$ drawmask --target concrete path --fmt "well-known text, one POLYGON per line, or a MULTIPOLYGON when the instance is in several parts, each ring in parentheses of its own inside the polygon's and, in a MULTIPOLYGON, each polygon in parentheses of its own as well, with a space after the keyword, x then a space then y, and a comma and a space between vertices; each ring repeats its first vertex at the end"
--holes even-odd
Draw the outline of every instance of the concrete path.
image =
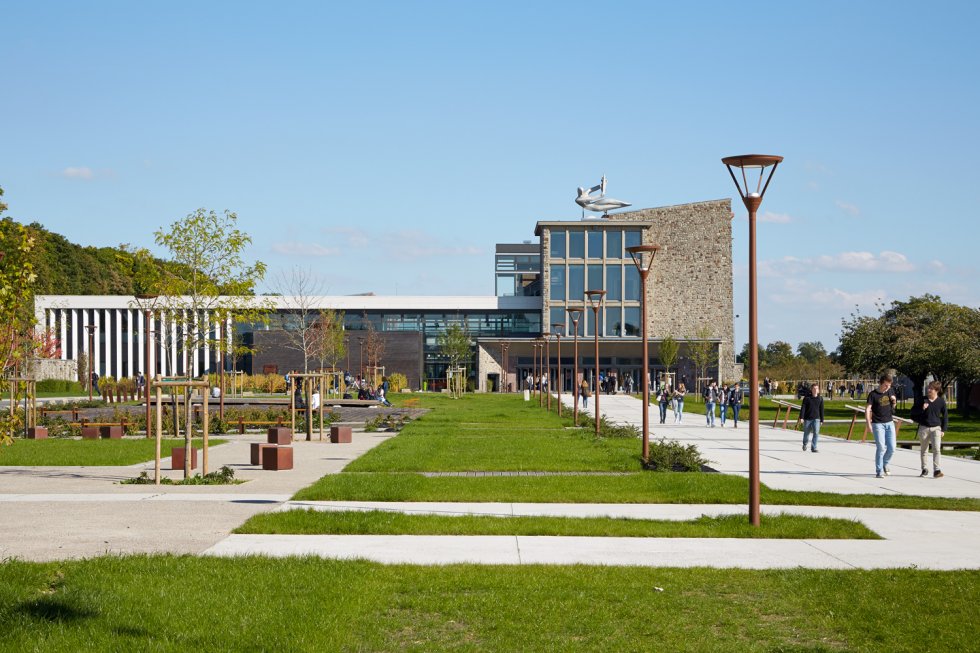
MULTIPOLYGON (((246 483, 227 486, 118 485, 118 481, 135 477, 145 469, 152 478, 153 462, 124 467, 0 467, 0 560, 11 556, 27 560, 52 560, 90 557, 106 553, 199 553, 216 543, 254 514, 271 509, 326 474, 339 472, 346 464, 394 434, 355 432, 352 444, 332 444, 327 441, 294 442, 294 470, 271 472, 250 464, 250 442, 266 440, 261 435, 227 436, 229 443, 211 448, 209 458, 212 471, 229 464, 246 483)), ((182 479, 182 472, 169 470, 169 457, 163 461, 166 477, 182 479)))
MULTIPOLYGON (((963 512, 782 506, 763 506, 764 515, 785 514, 833 517, 861 521, 885 540, 757 540, 706 538, 634 538, 510 536, 346 536, 324 535, 232 535, 204 552, 214 556, 266 555, 273 556, 308 555, 341 559, 366 559, 386 563, 437 564, 464 563, 495 564, 585 564, 686 567, 701 566, 761 569, 798 567, 819 568, 888 568, 916 566, 925 569, 980 569, 980 512, 963 512)), ((287 502, 279 510, 309 509, 326 511, 381 510, 417 514, 462 515, 600 517, 635 519, 692 520, 704 515, 748 514, 745 505, 496 504, 347 502, 287 502)))
MULTIPOLYGON (((828 492, 846 494, 858 493, 980 498, 980 462, 951 456, 942 456, 942 467, 945 477, 938 479, 920 477, 921 468, 919 450, 897 449, 890 465, 891 476, 876 479, 874 465, 875 447, 872 440, 864 443, 820 435, 818 453, 802 450, 802 432, 770 427, 772 422, 760 424, 760 473, 762 483, 774 489, 828 492)), ((707 427, 705 415, 685 411, 682 424, 673 424, 673 413, 668 411, 666 424, 659 424, 659 406, 650 405, 651 440, 665 438, 696 445, 711 467, 720 472, 748 477, 748 410, 744 410, 737 429, 730 419, 722 429, 717 420, 714 428, 707 427)), ((599 408, 605 418, 613 422, 642 426, 642 401, 627 395, 602 395, 599 408)), ((571 407, 571 398, 563 394, 563 403, 571 407)), ((595 402, 591 401, 587 413, 591 416, 595 402)))

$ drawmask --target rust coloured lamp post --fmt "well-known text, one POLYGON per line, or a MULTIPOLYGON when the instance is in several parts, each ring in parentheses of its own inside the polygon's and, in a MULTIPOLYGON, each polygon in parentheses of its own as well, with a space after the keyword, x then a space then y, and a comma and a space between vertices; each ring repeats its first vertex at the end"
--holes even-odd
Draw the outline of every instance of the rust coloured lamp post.
POLYGON ((150 367, 151 345, 152 336, 151 331, 152 317, 153 313, 152 309, 152 305, 158 296, 146 294, 144 295, 137 295, 137 300, 145 303, 144 304, 144 391, 146 426, 146 437, 150 439, 151 435, 150 427, 151 420, 150 379, 154 376, 150 367))
POLYGON ((573 414, 573 425, 577 426, 578 405, 579 401, 578 360, 578 325, 584 307, 576 306, 565 308, 572 323, 574 341, 573 384, 573 397, 574 401, 573 414))
POLYGON ((655 257, 660 248, 656 245, 641 245, 627 248, 630 255, 639 273, 641 282, 641 306, 642 368, 641 372, 642 378, 643 407, 642 424, 642 458, 644 462, 649 460, 649 360, 647 329, 648 316, 647 315, 646 282, 655 257))
POLYGON ((749 389, 751 396, 749 419, 749 521, 754 527, 761 524, 760 511, 759 415, 758 362, 756 235, 757 212, 776 168, 784 158, 780 156, 751 154, 723 158, 722 162, 727 168, 749 214, 749 389), (746 170, 757 171, 759 177, 754 190, 749 186, 746 170), (741 185, 732 168, 740 169, 742 181, 741 185))
POLYGON ((539 362, 538 365, 538 379, 537 377, 539 407, 544 407, 544 398, 543 393, 544 389, 542 380, 544 376, 544 345, 543 338, 539 336, 537 339, 538 355, 539 362))
POLYGON ((502 371, 500 385, 498 392, 502 393, 506 392, 507 381, 508 377, 508 355, 509 343, 505 342, 500 344, 501 355, 502 371))
POLYGON ((599 438, 601 417, 600 408, 600 390, 598 381, 599 375, 599 314, 604 297, 606 294, 606 290, 587 290, 585 293, 594 314, 595 371, 594 405, 595 423, 595 433, 597 438, 599 438))
POLYGON ((558 416, 561 417, 562 408, 561 395, 563 383, 562 374, 561 349, 561 332, 565 327, 565 323, 552 323, 553 332, 556 338, 557 350, 557 406, 558 416))
POLYGON ((544 378, 547 382, 542 386, 546 389, 547 401, 547 408, 550 412, 551 402, 551 385, 552 374, 550 354, 550 337, 545 334, 544 339, 545 353, 544 378))

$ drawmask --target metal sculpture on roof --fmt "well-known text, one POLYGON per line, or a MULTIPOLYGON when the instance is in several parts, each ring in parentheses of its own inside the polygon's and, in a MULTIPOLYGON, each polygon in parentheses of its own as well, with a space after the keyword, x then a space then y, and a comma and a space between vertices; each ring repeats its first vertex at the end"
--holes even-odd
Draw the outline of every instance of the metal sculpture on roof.
POLYGON ((583 210, 583 218, 585 210, 601 213, 605 216, 611 210, 627 207, 632 205, 631 204, 620 200, 605 196, 606 186, 606 177, 603 175, 599 184, 587 189, 580 187, 578 189, 578 195, 575 201, 583 210), (600 195, 592 195, 598 191, 600 195))

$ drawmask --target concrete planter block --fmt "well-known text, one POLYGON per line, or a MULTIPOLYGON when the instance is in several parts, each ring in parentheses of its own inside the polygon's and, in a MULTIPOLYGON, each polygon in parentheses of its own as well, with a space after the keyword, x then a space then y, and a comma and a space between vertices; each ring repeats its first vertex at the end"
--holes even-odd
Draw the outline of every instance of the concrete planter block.
POLYGON ((123 426, 102 426, 100 429, 100 434, 102 438, 117 439, 122 439, 124 432, 123 426))
POLYGON ((293 448, 290 446, 277 446, 268 448, 262 452, 262 466, 264 470, 276 471, 293 469, 293 448))
POLYGON ((27 439, 48 439, 48 429, 45 427, 30 427, 27 431, 27 439))
POLYGON ((250 461, 252 465, 260 466, 263 464, 264 452, 276 448, 278 445, 263 443, 251 443, 251 452, 250 461))
POLYGON ((83 439, 99 439, 100 435, 100 431, 99 427, 94 427, 86 426, 81 428, 81 435, 83 439))
POLYGON ((330 439, 331 443, 352 443, 352 432, 351 427, 343 426, 331 426, 330 433, 330 439))
POLYGON ((282 445, 292 445, 293 437, 292 429, 285 427, 269 427, 267 433, 267 441, 269 444, 282 445))
MULTIPOLYGON (((185 450, 183 446, 180 447, 173 447, 171 454, 171 470, 184 470, 185 450)), ((198 448, 196 447, 192 447, 191 452, 191 469, 197 469, 198 448)))

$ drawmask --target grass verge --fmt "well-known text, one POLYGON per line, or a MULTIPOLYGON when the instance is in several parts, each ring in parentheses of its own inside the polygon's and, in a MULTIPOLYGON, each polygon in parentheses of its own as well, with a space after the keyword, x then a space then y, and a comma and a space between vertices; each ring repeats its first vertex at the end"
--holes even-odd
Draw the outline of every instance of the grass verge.
POLYGON ((589 518, 467 515, 461 516, 410 514, 386 511, 320 511, 311 509, 259 514, 254 516, 233 532, 241 534, 435 535, 488 535, 692 538, 829 539, 881 539, 875 533, 859 522, 851 520, 784 515, 767 516, 759 528, 749 525, 744 515, 706 516, 686 521, 613 518, 589 518))
MULTIPOLYGON (((748 500, 748 480, 742 477, 705 473, 659 473, 647 472, 612 476, 499 476, 477 477, 428 477, 413 473, 367 474, 344 473, 328 475, 296 493, 294 500, 421 501, 568 503, 644 503, 741 504, 748 500)), ((959 499, 898 495, 844 494, 775 490, 762 486, 761 503, 773 505, 799 505, 980 511, 980 499, 959 499)))
MULTIPOLYGON (((16 439, 12 445, 6 447, 0 446, 0 466, 124 466, 152 460, 155 454, 155 439, 110 439, 88 440, 60 439, 51 438, 40 440, 16 439)), ((184 445, 184 439, 162 439, 162 456, 169 456, 172 448, 184 445)), ((209 438, 209 447, 225 443, 223 439, 209 438)), ((201 447, 202 439, 194 439, 193 446, 201 447)))
POLYGON ((438 651, 790 651, 964 651, 976 649, 976 606, 980 600, 980 571, 931 572, 911 570, 847 571, 620 568, 588 566, 389 566, 366 562, 298 559, 109 556, 90 560, 43 564, 8 561, 0 566, 0 648, 13 651, 141 650, 438 651))

